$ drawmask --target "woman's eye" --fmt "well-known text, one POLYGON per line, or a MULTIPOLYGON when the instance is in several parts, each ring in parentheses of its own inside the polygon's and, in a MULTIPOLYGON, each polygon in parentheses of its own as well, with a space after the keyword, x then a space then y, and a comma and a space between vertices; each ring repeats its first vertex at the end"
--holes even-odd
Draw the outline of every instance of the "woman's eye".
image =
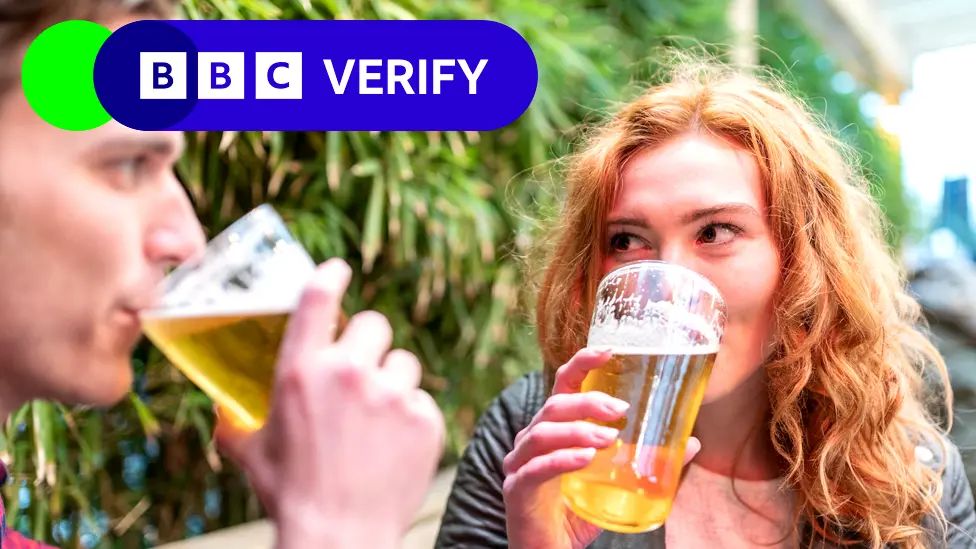
POLYGON ((697 241, 698 244, 710 245, 723 244, 729 242, 741 231, 736 227, 729 224, 712 224, 703 228, 700 232, 697 241))
POLYGON ((626 233, 617 233, 610 238, 610 246, 611 250, 621 252, 628 251, 632 245, 636 244, 636 236, 626 233))

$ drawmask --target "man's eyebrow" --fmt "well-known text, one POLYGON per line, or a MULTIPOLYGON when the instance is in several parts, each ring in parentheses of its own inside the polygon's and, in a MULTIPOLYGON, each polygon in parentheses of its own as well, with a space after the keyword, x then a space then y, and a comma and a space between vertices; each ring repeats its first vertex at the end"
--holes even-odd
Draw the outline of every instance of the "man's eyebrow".
POLYGON ((175 156, 182 154, 184 143, 182 138, 178 140, 156 136, 140 136, 138 137, 121 137, 109 139, 97 145, 98 149, 109 151, 118 152, 150 151, 161 156, 175 156))

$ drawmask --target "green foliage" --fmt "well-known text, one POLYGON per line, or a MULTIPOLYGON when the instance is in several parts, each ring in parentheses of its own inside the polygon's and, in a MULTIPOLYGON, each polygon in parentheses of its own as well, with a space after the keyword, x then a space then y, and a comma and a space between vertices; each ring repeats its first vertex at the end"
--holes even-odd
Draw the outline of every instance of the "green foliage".
POLYGON ((861 157, 865 175, 872 183, 872 191, 884 210, 890 222, 889 242, 897 247, 905 230, 910 227, 911 212, 904 195, 900 154, 897 143, 861 112, 861 100, 871 89, 862 83, 851 82, 851 89, 838 91, 834 86, 835 78, 843 78, 848 75, 835 62, 830 53, 806 27, 795 9, 795 3, 789 0, 760 0, 760 34, 762 38, 761 63, 773 69, 792 85, 797 94, 804 98, 812 110, 823 116, 837 135, 856 148, 861 157))

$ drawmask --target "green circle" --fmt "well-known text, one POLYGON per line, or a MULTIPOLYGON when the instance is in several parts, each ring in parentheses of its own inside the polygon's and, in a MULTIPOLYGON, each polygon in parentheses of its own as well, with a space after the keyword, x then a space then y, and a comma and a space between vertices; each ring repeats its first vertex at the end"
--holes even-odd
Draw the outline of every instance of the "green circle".
POLYGON ((43 31, 32 43, 26 52, 21 73, 23 90, 28 102, 39 117, 57 128, 75 131, 82 131, 96 128, 111 120, 111 116, 103 108, 97 96, 94 85, 94 66, 98 51, 111 34, 110 29, 90 21, 72 20, 56 24, 43 31))

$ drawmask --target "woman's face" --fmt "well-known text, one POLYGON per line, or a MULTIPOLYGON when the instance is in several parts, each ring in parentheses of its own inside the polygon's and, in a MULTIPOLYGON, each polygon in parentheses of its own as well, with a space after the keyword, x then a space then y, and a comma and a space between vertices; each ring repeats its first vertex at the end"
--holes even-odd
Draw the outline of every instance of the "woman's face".
POLYGON ((604 274, 626 263, 649 259, 662 260, 689 268, 709 278, 719 289, 726 301, 728 313, 722 345, 705 396, 706 403, 728 394, 755 373, 766 356, 773 319, 774 296, 781 275, 777 247, 767 223, 766 205, 757 163, 749 153, 715 137, 691 134, 637 154, 627 164, 622 174, 621 188, 608 218, 608 254, 604 261, 604 274))

